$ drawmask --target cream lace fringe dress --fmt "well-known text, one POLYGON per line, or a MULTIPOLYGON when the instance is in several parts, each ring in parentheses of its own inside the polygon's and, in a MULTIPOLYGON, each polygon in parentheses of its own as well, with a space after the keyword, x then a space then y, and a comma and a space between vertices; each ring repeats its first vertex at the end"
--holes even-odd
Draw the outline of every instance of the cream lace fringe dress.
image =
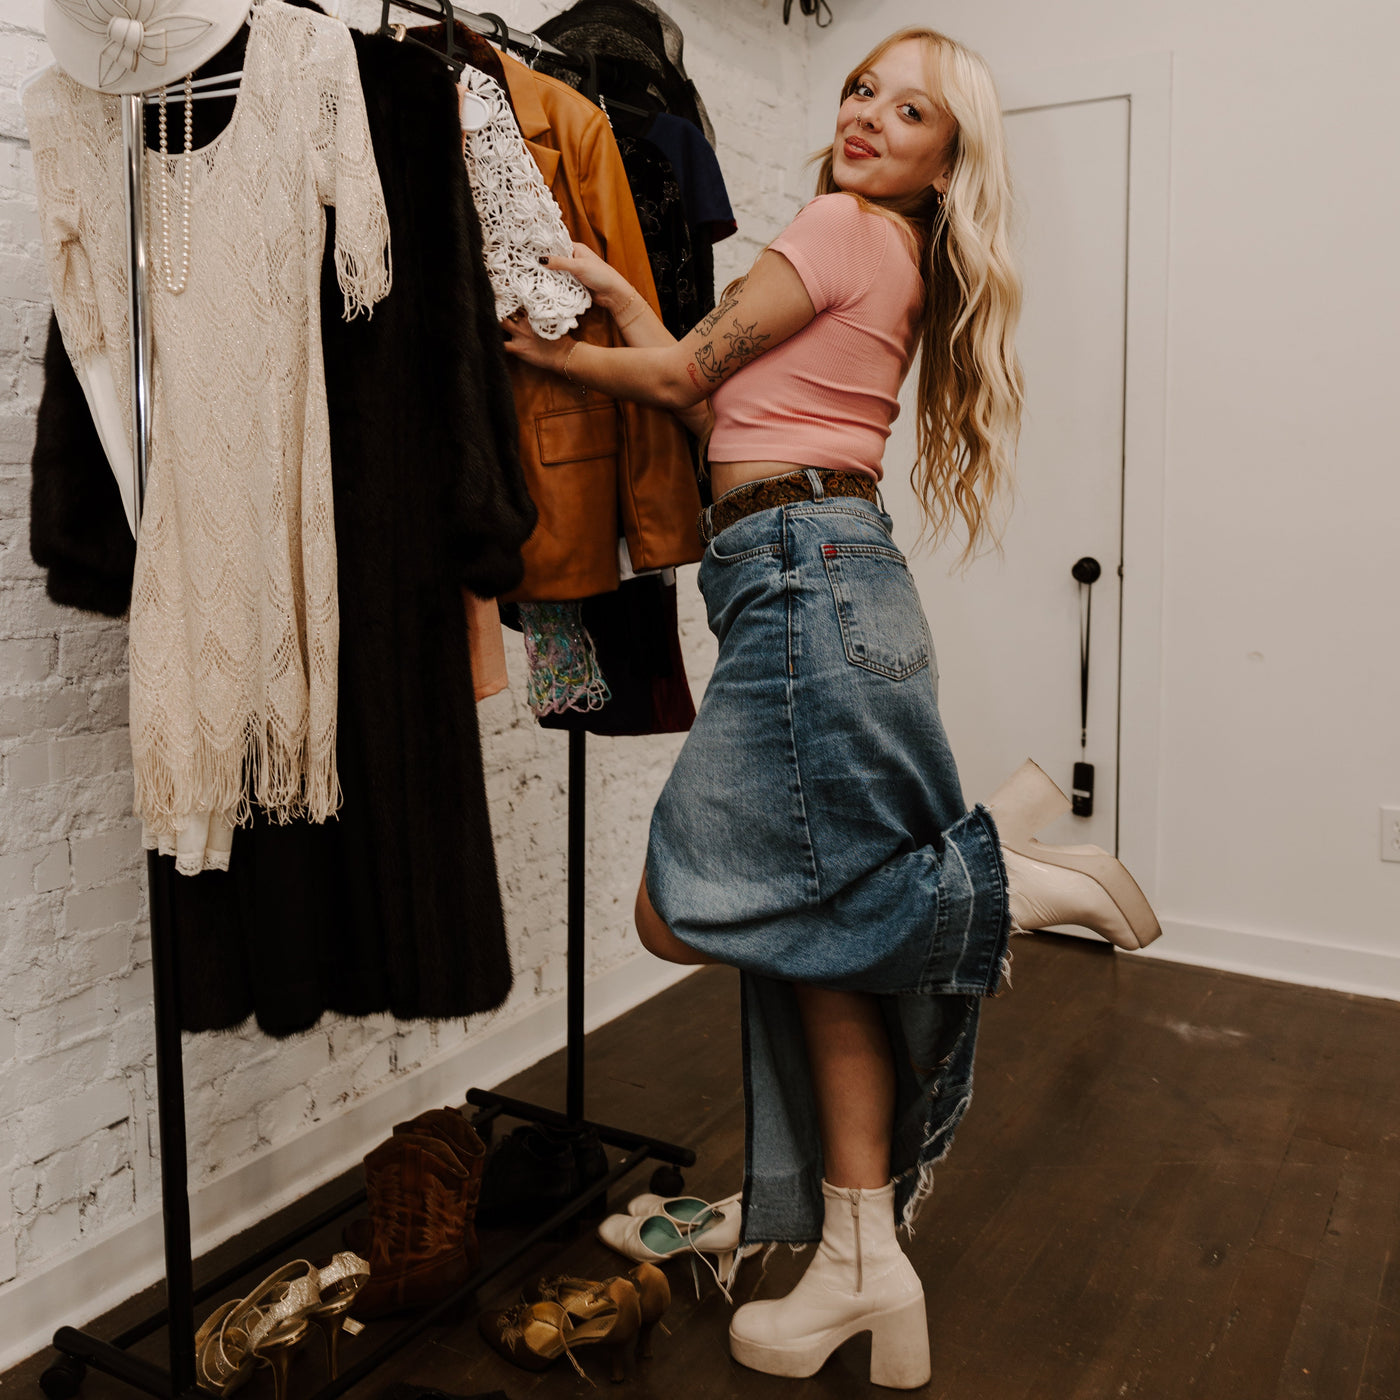
MULTIPOLYGON (((329 434, 320 332, 319 285, 327 204, 336 207, 335 262, 347 318, 370 309, 390 288, 389 230, 349 31, 338 21, 272 0, 254 6, 240 93, 228 127, 192 158, 189 285, 180 297, 169 292, 160 255, 160 179, 171 211, 172 254, 179 260, 182 156, 148 160, 147 225, 153 246, 150 298, 155 344, 152 452, 130 617, 131 720, 136 813, 144 822, 147 845, 171 848, 181 830, 246 821, 254 802, 276 819, 326 820, 339 804, 335 756, 338 626, 329 434)), ((106 356, 126 419, 130 403, 119 99, 94 92, 53 68, 30 85, 25 100, 51 286, 65 343, 79 370, 106 356)), ((180 841, 180 869, 191 874, 205 865, 205 850, 180 841)))

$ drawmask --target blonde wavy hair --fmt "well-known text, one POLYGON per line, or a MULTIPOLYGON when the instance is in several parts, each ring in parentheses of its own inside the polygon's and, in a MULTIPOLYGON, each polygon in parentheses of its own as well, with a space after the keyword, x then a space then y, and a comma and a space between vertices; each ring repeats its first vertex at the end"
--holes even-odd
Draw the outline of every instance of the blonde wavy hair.
MULTIPOLYGON (((917 414, 917 455, 910 478, 925 511, 927 532, 937 542, 959 527, 966 533, 964 564, 1001 533, 995 507, 1009 496, 1023 402, 1023 380, 1013 341, 1021 304, 1021 285, 1009 248, 1010 181, 999 100, 990 70, 980 56, 933 29, 910 27, 886 37, 847 77, 840 92, 843 103, 863 74, 892 46, 913 38, 925 43, 932 94, 957 126, 952 140, 950 183, 942 202, 930 188, 902 198, 860 201, 904 223, 917 243, 926 295, 921 324, 917 414)), ((838 192, 833 173, 833 146, 812 156, 819 164, 817 194, 838 192)))

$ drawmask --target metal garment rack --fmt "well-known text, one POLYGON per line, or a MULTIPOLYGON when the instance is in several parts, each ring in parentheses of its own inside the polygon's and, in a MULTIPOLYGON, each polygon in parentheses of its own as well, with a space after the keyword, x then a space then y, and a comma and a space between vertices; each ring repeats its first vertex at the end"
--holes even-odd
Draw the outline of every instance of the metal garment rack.
MULTIPOLYGON (((515 47, 530 54, 531 62, 542 55, 572 63, 571 56, 551 43, 532 33, 513 28, 500 16, 491 12, 475 13, 451 4, 449 0, 381 0, 381 33, 388 27, 388 16, 393 8, 403 9, 433 19, 446 21, 450 16, 469 29, 499 45, 515 47)), ((460 67, 461 57, 454 55, 455 47, 449 34, 445 38, 446 52, 455 71, 460 67)))
MULTIPOLYGON (((71 1400, 90 1366, 160 1400, 208 1400, 196 1381, 195 1306, 285 1253, 365 1200, 363 1189, 215 1275, 195 1285, 188 1187, 188 1151, 179 1006, 178 952, 170 911, 153 898, 150 909, 165 1266, 166 1306, 107 1342, 74 1327, 59 1327, 52 1342, 60 1357, 43 1372, 39 1384, 49 1400, 71 1400), (168 1329, 168 1368, 131 1354, 130 1348, 164 1328, 168 1329)), ((498 1115, 560 1128, 595 1128, 601 1142, 624 1153, 611 1169, 501 1255, 482 1264, 455 1293, 413 1318, 305 1400, 335 1400, 435 1324, 455 1318, 474 1293, 649 1160, 659 1162, 652 1187, 676 1195, 683 1185, 678 1169, 695 1163, 693 1150, 584 1119, 584 1031, 586 747, 584 733, 570 731, 568 752, 566 1082, 565 1113, 472 1087, 465 1097, 478 1111, 472 1122, 488 1129, 498 1115)), ((145 140, 142 97, 122 97, 123 157, 130 304, 134 501, 139 534, 150 450, 152 340, 147 291, 149 270, 143 193, 145 140)), ((151 876, 157 856, 148 854, 149 889, 159 888, 151 876)), ((458 18, 490 22, 458 11, 458 18)))

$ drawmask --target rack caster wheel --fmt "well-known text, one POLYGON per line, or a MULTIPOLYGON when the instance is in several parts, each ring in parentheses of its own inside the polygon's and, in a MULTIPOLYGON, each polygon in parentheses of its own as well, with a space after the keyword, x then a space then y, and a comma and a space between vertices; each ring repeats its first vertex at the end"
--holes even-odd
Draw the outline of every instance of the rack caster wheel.
POLYGON ((78 1394, 86 1374, 86 1363, 65 1355, 45 1370, 40 1376, 39 1385, 48 1400, 70 1400, 78 1394))
POLYGON ((650 1180, 651 1191, 655 1194, 666 1197, 675 1197, 684 1194, 684 1178, 680 1170, 672 1164, 662 1164, 653 1171, 650 1180))

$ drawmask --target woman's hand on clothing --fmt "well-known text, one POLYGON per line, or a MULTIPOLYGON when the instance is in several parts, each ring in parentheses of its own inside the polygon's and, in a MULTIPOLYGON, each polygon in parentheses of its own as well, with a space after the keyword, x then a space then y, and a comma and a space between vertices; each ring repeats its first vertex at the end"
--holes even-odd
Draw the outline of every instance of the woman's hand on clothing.
POLYGON ((569 356, 569 376, 574 382, 612 396, 661 407, 681 415, 704 401, 734 372, 804 328, 816 313, 799 273, 782 254, 769 250, 762 253, 748 277, 681 341, 673 341, 650 310, 634 322, 624 309, 622 329, 630 344, 623 348, 562 341, 563 351, 537 349, 520 333, 520 317, 507 324, 509 352, 562 373, 563 357, 569 356), (652 320, 662 336, 645 331, 652 320))
POLYGON ((554 257, 543 260, 550 269, 570 272, 592 293, 595 304, 612 315, 617 329, 627 346, 638 348, 672 346, 676 338, 666 327, 645 297, 614 269, 583 243, 574 243, 572 258, 554 257))
MULTIPOLYGON (((506 335, 505 350, 512 356, 543 369, 562 375, 570 353, 582 343, 566 336, 556 341, 544 340, 533 330, 524 311, 519 310, 501 323, 506 335)), ((645 320, 652 324, 642 328, 642 335, 634 343, 625 329, 629 343, 660 344, 673 348, 676 342, 644 301, 648 316, 634 318, 632 325, 645 320), (647 341, 644 337, 652 329, 664 339, 647 341)), ((710 415, 708 405, 702 402, 692 406, 672 409, 678 419, 694 434, 701 437, 708 431, 710 415)))
POLYGON ((570 352, 579 342, 565 335, 556 340, 548 340, 538 335, 529 321, 526 313, 522 307, 501 322, 506 337, 505 350, 511 355, 529 364, 559 374, 564 374, 563 366, 570 352))
POLYGON ((574 241, 572 255, 541 258, 542 264, 553 270, 572 274, 591 293, 595 303, 614 315, 623 308, 634 294, 634 287, 602 258, 585 244, 574 241))

